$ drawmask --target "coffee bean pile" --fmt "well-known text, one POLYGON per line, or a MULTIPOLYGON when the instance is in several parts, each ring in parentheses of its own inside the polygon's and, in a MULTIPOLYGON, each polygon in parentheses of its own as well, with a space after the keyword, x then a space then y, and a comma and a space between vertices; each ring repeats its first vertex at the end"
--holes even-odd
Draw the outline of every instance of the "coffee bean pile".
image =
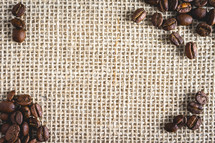
POLYGON ((24 15, 25 11, 25 7, 21 2, 17 4, 13 7, 12 12, 12 13, 15 17, 15 18, 11 20, 12 25, 16 28, 13 29, 12 37, 14 41, 20 43, 24 41, 26 36, 25 24, 26 23, 19 18, 24 15))
POLYGON ((32 97, 31 99, 30 95, 25 94, 19 95, 15 95, 15 91, 12 91, 8 93, 7 97, 7 101, 1 101, 0 104, 0 118, 1 122, 0 131, 2 135, 5 135, 1 138, 0 139, 0 143, 31 143, 44 142, 48 140, 49 138, 49 132, 48 128, 44 125, 41 125, 40 119, 42 116, 42 109, 40 105, 32 102, 32 97))
POLYGON ((173 119, 173 123, 169 123, 165 124, 165 125, 164 129, 168 132, 176 132, 176 131, 184 126, 187 126, 189 129, 194 130, 198 129, 202 123, 201 117, 196 115, 202 113, 203 109, 203 105, 204 105, 208 102, 208 98, 206 94, 202 91, 198 91, 200 92, 197 92, 195 97, 195 101, 190 102, 187 107, 187 110, 193 114, 195 114, 187 117, 183 115, 179 115, 177 116, 173 119))

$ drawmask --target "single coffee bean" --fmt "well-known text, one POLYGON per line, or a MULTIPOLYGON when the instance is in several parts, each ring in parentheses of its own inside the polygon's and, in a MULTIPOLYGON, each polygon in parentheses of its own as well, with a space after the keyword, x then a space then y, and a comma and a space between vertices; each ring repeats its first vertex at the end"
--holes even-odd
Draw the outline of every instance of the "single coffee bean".
POLYGON ((173 32, 170 36, 169 38, 172 43, 177 46, 181 46, 179 45, 183 44, 184 40, 183 39, 179 34, 178 32, 173 32))
POLYGON ((26 33, 24 29, 13 29, 13 32, 12 37, 14 41, 20 43, 24 41, 26 36, 26 33))
POLYGON ((20 105, 24 106, 29 105, 32 103, 32 97, 31 99, 30 95, 24 94, 22 95, 20 95, 16 96, 16 102, 20 105))
POLYGON ((168 6, 169 8, 168 4, 168 0, 160 0, 159 5, 159 10, 162 12, 168 11, 168 6))
POLYGON ((188 128, 192 130, 195 130, 199 128, 202 123, 202 121, 200 117, 195 115, 192 115, 192 116, 188 118, 187 125, 188 128))
POLYGON ((202 7, 206 5, 208 0, 194 0, 194 5, 197 7, 202 7))
POLYGON ((145 0, 145 2, 151 5, 155 5, 154 6, 158 5, 160 0, 145 0))
POLYGON ((14 110, 15 112, 15 104, 13 102, 7 101, 1 101, 0 104, 0 112, 9 113, 13 112, 14 110))
POLYGON ((165 124, 165 125, 164 129, 168 132, 176 132, 178 130, 178 126, 174 123, 169 123, 165 124))
POLYGON ((19 138, 13 143, 21 143, 21 140, 19 138))
POLYGON ((14 124, 10 126, 7 131, 5 137, 6 141, 11 142, 15 142, 18 138, 19 133, 20 131, 20 127, 16 124, 14 124))
POLYGON ((177 10, 178 13, 187 13, 191 11, 192 7, 193 6, 189 3, 182 3, 178 5, 177 10))
POLYGON ((39 128, 40 127, 40 123, 36 118, 32 117, 30 117, 28 121, 29 125, 30 126, 34 128, 39 128))
POLYGON ((137 23, 139 23, 143 20, 145 19, 147 12, 142 8, 138 9, 134 12, 134 13, 132 17, 133 21, 137 23))
POLYGON ((9 117, 9 115, 5 113, 1 113, 0 116, 0 120, 5 121, 7 121, 9 117))
POLYGON ((156 27, 158 27, 158 28, 162 26, 163 20, 162 14, 160 13, 155 13, 154 15, 153 13, 152 19, 153 20, 151 20, 153 25, 156 27))
POLYGON ((37 131, 37 137, 38 141, 42 141, 40 142, 47 141, 49 138, 49 132, 47 127, 45 126, 41 126, 37 131))
POLYGON ((6 142, 5 137, 1 137, 0 139, 0 143, 5 143, 6 142))
POLYGON ((185 51, 185 55, 190 59, 195 59, 197 56, 197 47, 195 43, 191 42, 190 42, 186 44, 185 51))
POLYGON ((12 12, 12 14, 17 17, 21 17, 25 12, 25 7, 21 2, 17 4, 13 7, 12 12))
POLYGON ((201 91, 197 92, 197 93, 195 97, 195 99, 199 104, 204 105, 208 102, 208 98, 206 94, 202 91, 201 91))
POLYGON ((11 22, 14 27, 22 29, 25 28, 25 22, 20 19, 16 18, 15 18, 11 20, 11 22))
POLYGON ((2 134, 6 134, 7 130, 9 129, 10 125, 9 123, 5 123, 1 125, 0 131, 2 134))
POLYGON ((172 18, 165 20, 163 24, 163 29, 167 31, 174 30, 176 28, 177 24, 177 22, 175 18, 172 18))
POLYGON ((25 106, 24 106, 20 108, 20 110, 22 113, 25 119, 28 119, 31 115, 31 113, 29 107, 25 106))
POLYGON ((15 90, 11 91, 7 94, 7 101, 12 101, 12 99, 13 99, 15 94, 15 90))
POLYGON ((24 122, 21 126, 22 135, 24 136, 28 135, 29 131, 29 126, 27 122, 24 122))
POLYGON ((30 143, 37 143, 37 140, 35 139, 33 139, 28 142, 30 143))
POLYGON ((186 26, 192 24, 193 20, 193 19, 190 15, 183 13, 181 15, 180 13, 177 17, 177 21, 179 25, 183 25, 186 26))
POLYGON ((203 107, 199 104, 195 102, 190 102, 187 107, 187 110, 194 114, 198 114, 202 113, 203 109, 203 107))
POLYGON ((204 20, 206 16, 207 12, 207 9, 202 7, 200 7, 193 9, 191 12, 191 13, 194 19, 200 20, 204 20))
POLYGON ((40 105, 36 103, 37 104, 33 104, 31 107, 31 112, 34 117, 39 118, 37 117, 42 117, 42 109, 40 105))
POLYGON ((215 0, 208 0, 209 4, 214 7, 215 7, 215 0))
POLYGON ((197 25, 196 32, 201 36, 205 36, 203 37, 210 35, 210 34, 212 31, 211 25, 210 27, 209 25, 205 23, 201 23, 197 25))
POLYGON ((169 0, 168 5, 168 9, 169 11, 173 11, 177 9, 178 5, 178 0, 169 0))
POLYGON ((23 116, 21 112, 19 111, 15 111, 17 112, 12 113, 10 117, 12 123, 15 124, 21 125, 23 121, 23 116))
POLYGON ((211 9, 208 14, 208 18, 207 23, 210 25, 214 25, 215 23, 215 9, 211 9))
POLYGON ((173 123, 174 123, 180 128, 186 125, 187 121, 187 118, 186 117, 182 115, 179 115, 175 117, 173 121, 173 123))
POLYGON ((28 143, 30 139, 29 133, 28 135, 24 136, 23 136, 21 141, 23 142, 21 143, 28 143))

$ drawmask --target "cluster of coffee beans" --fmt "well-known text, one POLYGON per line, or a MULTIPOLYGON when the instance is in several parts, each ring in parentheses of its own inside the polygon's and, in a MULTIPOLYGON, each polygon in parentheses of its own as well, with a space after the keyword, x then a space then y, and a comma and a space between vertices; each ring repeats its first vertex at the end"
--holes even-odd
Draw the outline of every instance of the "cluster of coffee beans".
POLYGON ((11 20, 12 25, 16 28, 13 29, 12 37, 14 41, 20 43, 24 41, 26 36, 25 26, 25 22, 19 18, 25 13, 25 7, 21 2, 17 4, 13 7, 12 12, 12 13, 15 17, 15 18, 11 20))
POLYGON ((200 117, 196 115, 202 113, 203 109, 203 107, 202 106, 206 104, 208 102, 208 98, 206 94, 202 91, 200 91, 196 93, 195 100, 197 101, 190 102, 187 107, 188 111, 195 115, 192 115, 188 117, 187 117, 183 115, 179 115, 177 116, 173 119, 173 123, 169 123, 165 124, 165 130, 169 132, 175 132, 179 129, 184 126, 187 126, 189 129, 194 130, 198 129, 202 123, 202 121, 200 117))
POLYGON ((30 95, 25 94, 19 95, 15 95, 15 91, 12 91, 8 93, 7 97, 7 101, 1 101, 0 104, 0 118, 1 122, 0 131, 4 136, 0 139, 0 143, 31 143, 44 142, 48 140, 49 138, 49 132, 48 128, 44 125, 42 126, 40 121, 39 120, 42 116, 42 109, 40 105, 32 102, 32 97, 31 99, 30 95))

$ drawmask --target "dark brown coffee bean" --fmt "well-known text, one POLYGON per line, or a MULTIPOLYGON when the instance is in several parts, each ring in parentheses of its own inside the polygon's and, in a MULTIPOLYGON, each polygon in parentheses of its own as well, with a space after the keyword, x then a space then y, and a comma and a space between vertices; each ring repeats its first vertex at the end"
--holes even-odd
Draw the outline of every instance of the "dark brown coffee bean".
POLYGON ((7 131, 10 126, 10 124, 9 123, 5 123, 1 125, 0 131, 2 134, 6 134, 7 131))
POLYGON ((205 23, 202 23, 198 24, 198 25, 196 29, 196 32, 201 36, 205 36, 203 37, 210 35, 210 34, 212 31, 212 30, 211 26, 205 23))
POLYGON ((208 14, 208 18, 207 23, 210 25, 214 25, 215 23, 215 9, 211 9, 208 14))
POLYGON ((179 13, 187 13, 191 11, 192 7, 193 6, 189 3, 182 3, 178 5, 177 10, 179 13))
POLYGON ((215 7, 215 0, 208 0, 209 4, 214 7, 215 7))
POLYGON ((159 5, 159 10, 162 12, 168 11, 168 6, 169 8, 168 4, 168 0, 160 0, 159 5))
POLYGON ((29 143, 37 143, 37 140, 35 139, 31 139, 33 140, 29 141, 29 143))
POLYGON ((37 137, 38 141, 42 141, 40 142, 47 141, 49 138, 49 131, 47 127, 45 126, 41 126, 37 131, 37 137))
POLYGON ((21 2, 17 4, 13 7, 12 12, 12 14, 17 17, 21 17, 25 12, 25 7, 21 2))
POLYGON ((199 104, 204 105, 208 102, 208 98, 206 94, 202 91, 201 91, 197 92, 197 93, 195 97, 195 99, 199 104))
POLYGON ((20 105, 24 106, 29 105, 32 103, 32 97, 31 99, 30 95, 24 94, 22 95, 20 95, 16 96, 16 102, 20 105))
POLYGON ((29 131, 29 126, 27 122, 24 122, 21 126, 22 135, 24 136, 28 135, 29 131))
POLYGON ((21 125, 23 121, 23 116, 21 112, 19 111, 15 111, 17 112, 12 113, 10 117, 12 123, 15 124, 21 125))
POLYGON ((6 141, 11 142, 15 142, 18 138, 19 133, 20 131, 20 127, 16 124, 14 124, 10 126, 7 131, 5 137, 6 141))
POLYGON ((7 101, 1 101, 0 104, 0 112, 9 113, 13 112, 14 110, 15 112, 15 104, 13 102, 7 101))
POLYGON ((187 125, 188 128, 194 130, 198 129, 202 123, 202 121, 200 117, 195 115, 192 115, 192 116, 188 118, 187 125))
POLYGON ((25 119, 28 119, 31 115, 31 113, 29 107, 25 106, 24 106, 20 108, 20 110, 22 113, 25 119))
POLYGON ((28 123, 30 124, 28 125, 34 128, 39 128, 40 127, 40 123, 36 118, 32 117, 30 117, 28 123))
POLYGON ((12 99, 13 99, 15 94, 15 90, 11 91, 7 94, 7 99, 8 101, 12 101, 12 99))
POLYGON ((153 13, 152 20, 151 18, 152 23, 155 27, 159 27, 158 28, 162 26, 163 20, 162 14, 160 13, 155 13, 154 15, 153 13))
POLYGON ((160 0, 145 0, 145 2, 151 5, 155 5, 154 6, 158 5, 160 0))
POLYGON ((28 143, 30 139, 29 133, 28 135, 24 136, 22 136, 22 140, 21 138, 22 143, 28 143))
POLYGON ((173 11, 177 9, 178 5, 178 0, 169 0, 168 5, 168 9, 169 11, 173 11))
POLYGON ((177 21, 179 25, 183 25, 186 26, 192 24, 193 20, 193 19, 190 15, 183 13, 181 15, 180 13, 177 17, 177 21))
POLYGON ((208 0, 194 0, 194 5, 197 7, 202 7, 206 5, 208 0))
POLYGON ((42 117, 42 109, 40 105, 36 103, 37 104, 33 104, 31 107, 31 112, 34 117, 39 118, 37 117, 42 117))
POLYGON ((174 123, 169 123, 165 124, 165 125, 164 129, 168 132, 176 132, 178 130, 178 126, 174 123))
POLYGON ((137 23, 139 23, 143 20, 145 19, 147 12, 142 8, 138 9, 134 12, 134 13, 132 17, 132 20, 137 23))
POLYGON ((9 117, 10 116, 6 113, 1 113, 0 116, 0 120, 5 121, 7 121, 9 117))
POLYGON ((206 16, 207 12, 207 9, 202 7, 200 7, 193 9, 191 12, 191 13, 194 19, 200 20, 204 20, 206 16))
POLYGON ((6 142, 5 137, 1 137, 0 139, 0 143, 5 143, 6 142))
POLYGON ((13 143, 21 143, 21 140, 19 138, 13 143))
POLYGON ((167 31, 174 30, 177 26, 177 22, 175 18, 171 18, 166 20, 165 20, 163 24, 163 29, 167 31))
POLYGON ((173 121, 173 123, 174 123, 180 128, 186 125, 187 121, 187 118, 186 117, 182 115, 179 115, 175 117, 173 121))
POLYGON ((190 59, 195 59, 197 56, 197 47, 195 43, 191 42, 190 42, 186 44, 185 51, 185 55, 190 59))
POLYGON ((195 102, 190 102, 187 107, 187 110, 194 114, 199 114, 203 112, 203 107, 199 104, 195 102))
POLYGON ((11 20, 11 22, 14 27, 22 29, 25 28, 25 22, 20 19, 16 18, 15 18, 11 20))
POLYGON ((183 44, 184 40, 183 39, 179 34, 178 32, 173 32, 170 36, 169 38, 172 43, 177 46, 181 46, 179 45, 183 44))
POLYGON ((26 33, 24 29, 15 29, 17 28, 13 29, 13 32, 12 37, 14 41, 20 43, 24 41, 26 36, 26 33))

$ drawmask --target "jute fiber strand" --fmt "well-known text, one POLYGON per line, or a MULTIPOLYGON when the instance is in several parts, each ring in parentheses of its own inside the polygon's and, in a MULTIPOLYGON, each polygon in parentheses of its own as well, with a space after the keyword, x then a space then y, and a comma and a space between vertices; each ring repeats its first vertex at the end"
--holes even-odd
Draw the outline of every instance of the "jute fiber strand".
MULTIPOLYGON (((180 26, 176 29, 183 37, 185 42, 193 41, 197 43, 199 53, 197 60, 189 60, 184 55, 184 47, 174 47, 168 39, 170 32, 155 28, 150 21, 150 16, 158 10, 154 7, 147 5, 141 0, 37 0, 22 1, 26 6, 27 10, 22 19, 26 22, 27 38, 21 45, 12 41, 12 27, 9 23, 13 16, 9 10, 19 1, 11 0, 0 0, 0 31, 1 35, 0 50, 0 98, 5 100, 7 92, 14 88, 18 93, 29 93, 33 98, 34 102, 41 104, 44 111, 43 123, 49 127, 51 136, 49 143, 106 142, 156 142, 171 143, 175 142, 190 143, 215 142, 215 118, 214 114, 215 108, 214 90, 215 84, 215 62, 214 33, 207 37, 201 37, 194 33, 197 21, 190 26, 180 26), (179 114, 190 115, 186 108, 187 103, 194 99, 194 94, 199 90, 203 90, 209 95, 209 103, 204 106, 204 112, 200 115, 203 120, 203 124, 199 130, 193 131, 183 128, 176 133, 168 133, 163 129, 164 123, 171 122, 174 116, 179 114), (131 21, 131 14, 138 8, 144 8, 148 13, 146 20, 138 25, 131 21)), ((175 13, 167 12, 163 14, 164 18, 172 17, 175 13)))

